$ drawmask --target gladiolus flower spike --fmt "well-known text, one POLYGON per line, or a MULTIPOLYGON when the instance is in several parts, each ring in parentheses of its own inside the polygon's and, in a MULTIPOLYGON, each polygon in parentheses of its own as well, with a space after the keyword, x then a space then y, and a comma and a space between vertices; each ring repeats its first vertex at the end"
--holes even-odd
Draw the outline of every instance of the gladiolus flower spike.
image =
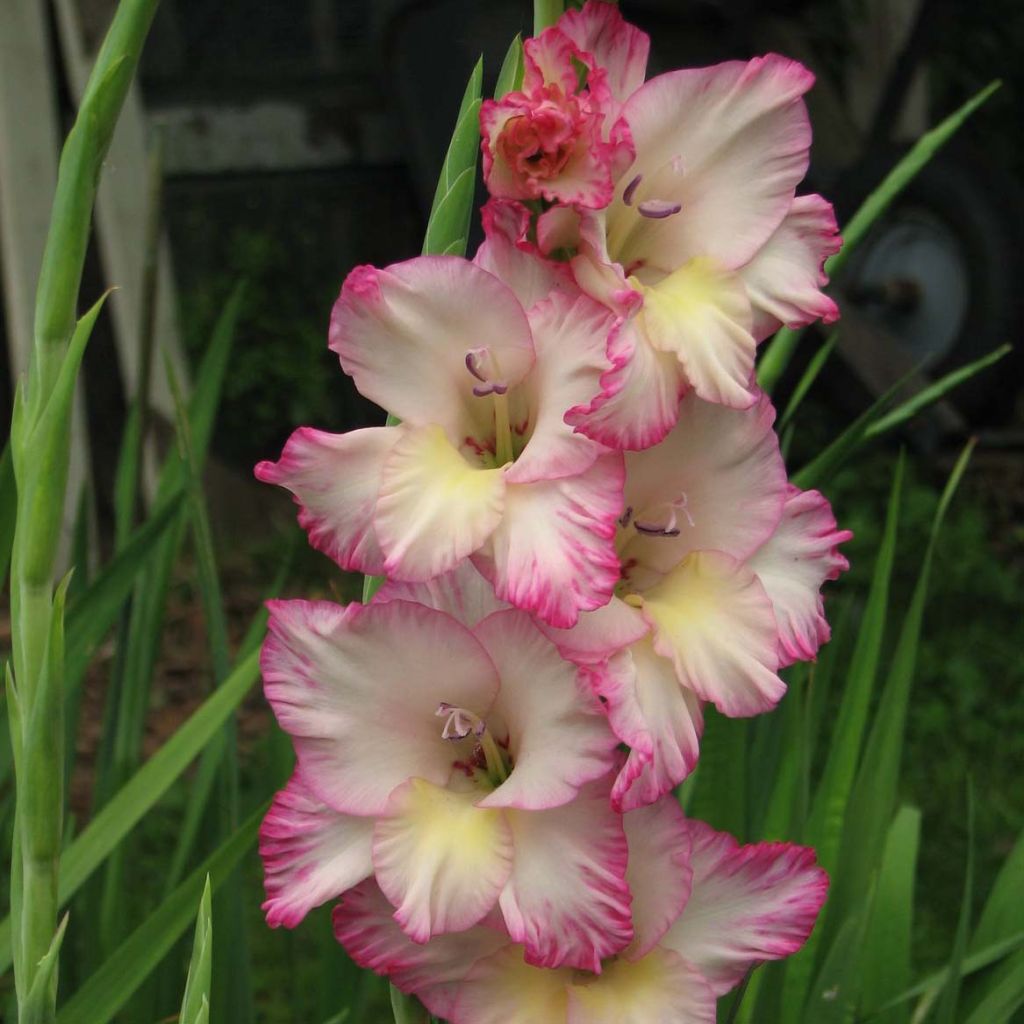
POLYGON ((671 792, 697 765, 706 701, 729 717, 769 712, 786 691, 780 669, 813 656, 830 635, 820 590, 848 566, 838 547, 847 540, 823 495, 789 485, 769 402, 753 381, 754 349, 775 328, 837 318, 822 267, 840 243, 829 203, 795 193, 808 164, 810 133, 803 98, 813 78, 801 65, 775 55, 645 78, 649 40, 611 4, 591 0, 524 45, 522 88, 481 106, 485 240, 473 259, 428 255, 380 269, 359 266, 346 278, 330 318, 329 345, 359 390, 400 422, 333 435, 303 426, 256 476, 292 491, 311 544, 346 569, 386 578, 369 604, 274 601, 261 660, 266 697, 296 750, 296 773, 275 799, 261 830, 268 924, 293 927, 315 906, 335 899, 334 932, 351 956, 452 1024, 712 1024, 717 1001, 757 963, 795 953, 812 929, 829 883, 810 849, 776 842, 746 845, 683 816, 671 792))

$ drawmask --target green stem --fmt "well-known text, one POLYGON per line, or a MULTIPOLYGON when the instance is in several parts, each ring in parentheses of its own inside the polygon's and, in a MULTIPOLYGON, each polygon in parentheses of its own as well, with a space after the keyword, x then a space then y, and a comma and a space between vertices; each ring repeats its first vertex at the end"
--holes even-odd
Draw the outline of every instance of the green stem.
POLYGON ((122 0, 90 77, 75 122, 62 150, 56 191, 36 295, 34 351, 26 388, 17 395, 11 438, 17 495, 17 516, 11 564, 11 633, 17 713, 10 717, 16 776, 16 805, 11 907, 18 1013, 21 1024, 52 1024, 56 1016, 57 955, 63 932, 57 925, 59 864, 64 816, 64 658, 63 613, 66 584, 53 591, 53 575, 66 493, 74 386, 84 347, 103 300, 76 324, 77 303, 98 177, 158 0, 122 0))
POLYGON ((555 24, 564 11, 564 0, 534 0, 534 35, 538 35, 545 29, 555 24))

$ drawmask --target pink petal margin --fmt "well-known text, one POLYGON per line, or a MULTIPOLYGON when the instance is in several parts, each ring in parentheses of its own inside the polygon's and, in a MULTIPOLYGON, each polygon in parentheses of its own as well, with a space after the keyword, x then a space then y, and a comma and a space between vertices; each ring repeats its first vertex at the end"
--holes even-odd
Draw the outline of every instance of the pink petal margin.
POLYGON ((374 819, 341 814, 329 808, 311 792, 297 771, 283 790, 277 793, 260 827, 259 850, 263 862, 266 899, 262 906, 269 926, 293 928, 299 924, 310 910, 345 891, 372 874, 371 844, 374 819))
POLYGON ((660 942, 694 964, 720 997, 734 988, 755 963, 787 957, 801 948, 813 928, 828 891, 829 877, 816 863, 813 849, 784 843, 764 843, 742 846, 730 834, 717 832, 701 821, 690 819, 685 823, 692 843, 691 864, 693 875, 691 895, 682 913, 660 942))

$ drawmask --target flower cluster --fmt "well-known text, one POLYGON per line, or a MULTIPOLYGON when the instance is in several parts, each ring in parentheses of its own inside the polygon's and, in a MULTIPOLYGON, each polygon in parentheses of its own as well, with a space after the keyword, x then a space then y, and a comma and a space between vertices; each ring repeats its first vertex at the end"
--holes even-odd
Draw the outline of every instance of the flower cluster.
POLYGON ((267 697, 296 750, 297 770, 268 813, 261 832, 268 924, 294 926, 315 906, 337 897, 335 935, 357 962, 383 974, 452 1024, 713 1022, 716 1002, 756 963, 792 954, 810 934, 828 884, 810 849, 772 842, 746 846, 682 814, 672 791, 696 766, 706 701, 729 717, 770 711, 786 690, 778 670, 814 655, 829 634, 819 590, 847 566, 837 546, 846 540, 822 495, 790 486, 773 428, 774 410, 753 379, 756 344, 779 326, 835 319, 822 264, 840 245, 830 204, 795 192, 807 168, 810 134, 803 97, 813 78, 801 65, 776 56, 664 74, 644 82, 649 39, 609 4, 592 1, 525 45, 522 89, 482 105, 485 240, 473 259, 428 255, 382 269, 359 267, 345 281, 331 316, 329 345, 363 394, 394 414, 398 424, 335 435, 301 427, 257 477, 291 490, 311 543, 345 569, 386 578, 369 604, 274 601, 261 664, 267 697))

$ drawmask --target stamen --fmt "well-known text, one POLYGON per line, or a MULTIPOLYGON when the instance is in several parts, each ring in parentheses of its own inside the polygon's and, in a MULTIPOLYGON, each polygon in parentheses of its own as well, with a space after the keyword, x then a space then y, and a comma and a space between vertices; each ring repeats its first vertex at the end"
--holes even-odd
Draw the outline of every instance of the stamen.
POLYGON ((674 525, 674 517, 671 518, 670 524, 663 527, 659 527, 647 524, 643 524, 639 521, 634 521, 634 526, 638 532, 651 536, 674 537, 680 534, 680 529, 674 525))
MULTIPOLYGON (((479 748, 483 755, 488 775, 499 785, 508 778, 509 770, 505 759, 493 736, 488 732, 485 722, 473 712, 441 701, 435 712, 436 717, 447 718, 441 734, 443 740, 458 741, 465 739, 471 734, 478 740, 479 748)), ((455 762, 457 767, 462 762, 455 762)))
POLYGON ((488 383, 482 386, 474 386, 472 390, 473 395, 477 397, 485 397, 491 394, 500 395, 505 395, 508 389, 508 385, 500 382, 488 383))
POLYGON ((652 219, 664 219, 679 213, 682 208, 682 204, 656 199, 650 199, 640 203, 637 208, 638 212, 643 216, 652 219))
POLYGON ((481 371, 481 365, 483 357, 487 352, 486 348, 469 349, 465 356, 465 364, 468 371, 479 381, 486 383, 487 379, 481 371))
POLYGON ((447 717, 442 733, 442 739, 456 741, 464 739, 472 733, 480 735, 485 726, 480 718, 468 710, 441 701, 435 713, 436 717, 447 717))
POLYGON ((637 174, 629 183, 626 187, 623 193, 622 198, 623 203, 627 206, 631 206, 636 191, 642 180, 642 174, 637 174))
POLYGON ((633 525, 638 532, 651 536, 674 537, 680 535, 677 512, 684 514, 688 523, 691 528, 695 526, 695 522, 688 508, 688 498, 684 491, 679 498, 674 501, 654 508, 666 507, 668 513, 664 525, 657 525, 634 520, 633 525))
POLYGON ((675 503, 673 507, 678 510, 683 512, 686 517, 688 523, 691 528, 695 526, 695 522, 688 508, 688 500, 685 491, 675 503))

